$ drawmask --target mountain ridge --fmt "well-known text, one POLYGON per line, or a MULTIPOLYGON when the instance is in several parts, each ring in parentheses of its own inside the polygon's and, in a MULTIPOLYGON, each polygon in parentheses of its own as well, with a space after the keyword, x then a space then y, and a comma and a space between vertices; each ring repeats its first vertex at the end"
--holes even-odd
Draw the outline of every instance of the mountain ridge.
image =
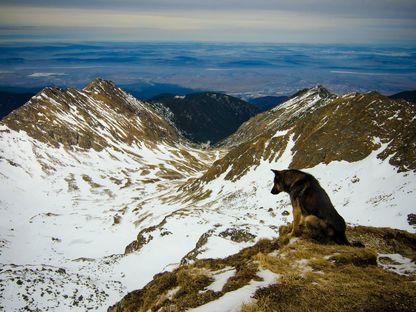
POLYGON ((414 103, 416 103, 416 90, 410 90, 408 91, 403 91, 389 96, 389 98, 397 100, 405 100, 414 103))
POLYGON ((80 91, 72 88, 65 89, 46 87, 33 97, 24 105, 11 113, 1 121, 12 129, 25 131, 31 136, 41 141, 50 143, 55 146, 62 144, 68 147, 76 146, 101 150, 112 141, 122 141, 130 144, 135 140, 140 138, 157 141, 163 139, 172 141, 180 140, 179 132, 162 118, 149 106, 137 100, 120 89, 112 82, 97 78, 80 91))
MULTIPOLYGON (((229 153, 242 154, 242 151, 250 151, 246 154, 259 158, 264 149, 255 147, 256 145, 269 144, 265 148, 265 157, 271 160, 274 155, 279 154, 272 150, 278 148, 282 137, 288 138, 290 133, 294 134, 293 140, 302 140, 302 147, 294 146, 299 155, 313 155, 314 159, 307 160, 295 156, 290 166, 294 168, 312 167, 321 162, 327 163, 336 160, 356 161, 363 158, 369 154, 374 145, 371 141, 382 131, 386 137, 381 140, 385 142, 390 141, 398 142, 406 142, 404 148, 397 146, 390 161, 399 166, 400 170, 416 169, 416 156, 411 152, 415 143, 411 134, 415 127, 413 116, 416 111, 412 105, 393 101, 387 97, 376 92, 371 92, 363 94, 352 93, 341 96, 336 96, 320 86, 302 92, 290 100, 264 113, 258 115, 247 121, 232 135, 221 142, 221 146, 235 147, 241 144, 241 147, 229 153), (348 145, 341 146, 323 142, 333 140, 333 135, 341 137, 349 134, 349 145, 352 141, 355 149, 349 149, 348 145), (405 134, 406 138, 398 138, 386 131, 386 127, 390 129, 396 128, 397 136, 405 134), (357 126, 352 133, 348 133, 347 128, 353 124, 357 126), (362 120, 363 124, 351 120, 353 112, 355 118, 362 120), (298 129, 297 133, 293 132, 295 122, 298 129), (381 112, 385 114, 386 121, 380 116, 381 112), (411 151, 406 157, 402 156, 407 151, 411 151), (333 124, 327 123, 331 120, 336 120, 333 124), (395 111, 392 116, 388 115, 391 111, 395 111), (365 122, 370 127, 365 129, 365 122), (343 119, 344 125, 339 126, 343 119), (362 135, 358 140, 356 135, 362 135), (384 110, 380 110, 383 106, 376 105, 384 105, 384 110), (334 111, 339 115, 332 115, 334 111), (377 121, 380 125, 373 125, 377 121), (365 110, 360 109, 365 105, 365 110), (326 129, 331 125, 332 129, 326 129), (310 104, 304 105, 305 101, 310 104), (406 121, 407 125, 401 124, 406 121), (397 116, 399 122, 395 121, 397 116), (405 159, 409 160, 402 163, 405 159), (345 155, 340 157, 336 155, 345 155)), ((219 168, 225 168, 229 166, 219 164, 219 168)), ((237 163, 230 159, 236 169, 237 163)), ((235 170, 233 169, 227 177, 235 170)))
MULTIPOLYGON (((388 226, 414 232, 416 228, 408 220, 413 211, 416 188, 416 173, 414 167, 414 131, 416 116, 413 104, 389 99, 376 93, 336 95, 319 86, 305 90, 286 102, 245 122, 238 130, 215 147, 193 144, 184 137, 169 118, 169 111, 135 99, 110 82, 96 79, 82 90, 45 89, 29 102, 0 122, 0 191, 1 195, 0 280, 0 296, 7 292, 0 304, 6 310, 25 308, 43 310, 52 309, 84 311, 88 309, 104 311, 129 293, 139 294, 161 280, 166 281, 162 296, 175 296, 177 302, 183 302, 187 284, 197 283, 198 291, 211 286, 212 279, 222 278, 228 285, 223 292, 198 294, 199 304, 219 304, 213 299, 231 296, 229 290, 235 291, 239 302, 251 299, 245 287, 272 286, 274 274, 280 274, 278 267, 254 266, 252 260, 280 261, 264 239, 272 240, 279 236, 279 227, 292 221, 290 199, 284 194, 270 195, 273 177, 270 169, 297 167, 315 176, 358 238, 365 237, 376 246, 377 253, 343 249, 341 259, 347 269, 351 261, 364 261, 368 267, 361 272, 376 273, 391 281, 392 275, 387 276, 382 261, 403 261, 411 271, 412 251, 399 241, 402 234, 374 228, 362 230, 354 226, 388 226), (172 290, 171 277, 185 280, 172 290), (395 244, 385 246, 387 237, 395 237, 395 244), (204 264, 195 270, 195 263, 204 264), (264 256, 254 256, 264 250, 264 256)), ((332 262, 322 258, 326 272, 332 275, 332 262)), ((169 303, 161 297, 151 297, 152 304, 169 303)), ((293 269, 302 258, 297 258, 284 267, 293 269)), ((332 257, 337 252, 329 247, 325 255, 332 257)), ((295 250, 302 251, 304 241, 299 241, 295 250)), ((325 248, 306 244, 306 249, 325 248)), ((295 272, 303 274, 303 263, 295 272)), ((394 280, 401 283, 403 279, 396 276, 394 280)))

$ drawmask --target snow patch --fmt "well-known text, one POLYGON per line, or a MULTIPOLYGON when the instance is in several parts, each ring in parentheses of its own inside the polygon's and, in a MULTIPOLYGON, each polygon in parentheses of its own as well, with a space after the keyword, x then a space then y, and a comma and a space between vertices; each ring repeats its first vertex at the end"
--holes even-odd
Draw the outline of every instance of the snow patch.
POLYGON ((380 266, 385 270, 393 272, 400 275, 410 275, 416 272, 416 263, 411 259, 403 256, 399 254, 378 254, 377 261, 379 266, 380 266))
POLYGON ((66 75, 68 74, 64 73, 48 72, 36 72, 29 75, 27 76, 30 77, 34 77, 36 78, 43 77, 60 76, 66 75))
POLYGON ((276 280, 279 276, 271 271, 262 269, 256 274, 264 280, 260 281, 251 281, 249 284, 234 291, 228 292, 218 299, 193 309, 188 310, 191 312, 230 312, 239 311, 242 305, 251 302, 252 297, 257 289, 259 288, 268 286, 276 282, 276 280))
POLYGON ((272 138, 274 138, 284 136, 292 129, 288 129, 286 130, 276 131, 276 132, 272 138))
POLYGON ((216 292, 220 292, 223 288, 229 278, 233 277, 235 275, 236 271, 235 269, 230 267, 227 267, 222 270, 217 272, 214 272, 213 279, 214 277, 214 282, 206 288, 206 290, 210 290, 216 292))

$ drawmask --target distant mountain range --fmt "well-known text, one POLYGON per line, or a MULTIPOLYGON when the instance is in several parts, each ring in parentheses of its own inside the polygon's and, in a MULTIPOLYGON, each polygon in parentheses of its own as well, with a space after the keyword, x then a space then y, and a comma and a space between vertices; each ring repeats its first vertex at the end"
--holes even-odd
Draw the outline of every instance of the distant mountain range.
MULTIPOLYGON (((197 93, 203 94, 203 91, 184 87, 179 85, 163 83, 154 83, 142 81, 138 83, 126 84, 120 86, 129 93, 136 97, 137 99, 154 101, 155 99, 162 98, 168 95, 177 95, 182 96, 197 93)), ((24 88, 4 87, 0 87, 0 118, 4 117, 12 111, 27 102, 30 98, 36 94, 38 90, 33 88, 28 89, 24 88)), ((300 90, 291 96, 265 96, 250 98, 245 102, 247 102, 257 107, 259 112, 263 112, 272 108, 297 95, 304 90, 300 90)), ((388 96, 393 99, 402 99, 411 102, 416 103, 416 90, 404 91, 388 96)), ((223 94, 218 92, 210 92, 212 93, 223 94)))
POLYGON ((20 93, 10 92, 0 91, 0 119, 4 117, 14 110, 21 106, 29 100, 34 94, 35 93, 20 93))
POLYGON ((268 110, 274 107, 287 100, 289 96, 264 96, 262 97, 252 98, 248 100, 248 102, 255 105, 263 112, 268 110))
POLYGON ((154 106, 162 105, 172 113, 172 120, 179 130, 189 139, 195 142, 202 143, 209 141, 214 144, 236 131, 243 122, 261 112, 259 108, 235 97, 220 93, 210 92, 203 92, 184 95, 163 94, 155 97, 150 100, 154 106))
POLYGON ((401 99, 414 103, 416 103, 416 90, 411 90, 413 91, 405 91, 389 96, 392 99, 401 99))
POLYGON ((122 88, 137 98, 141 100, 148 100, 152 98, 161 94, 168 93, 178 95, 184 95, 192 93, 200 92, 203 90, 199 90, 183 87, 178 85, 165 83, 160 83, 144 82, 142 81, 138 83, 126 84, 120 85, 121 89, 122 88))

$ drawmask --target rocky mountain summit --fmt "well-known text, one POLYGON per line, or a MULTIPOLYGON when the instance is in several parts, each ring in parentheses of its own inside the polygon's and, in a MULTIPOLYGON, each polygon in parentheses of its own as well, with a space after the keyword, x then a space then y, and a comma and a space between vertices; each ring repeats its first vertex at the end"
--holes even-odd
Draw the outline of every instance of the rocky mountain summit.
POLYGON ((177 142, 180 138, 177 131, 154 111, 150 106, 146 105, 120 89, 111 82, 100 79, 96 79, 81 91, 74 89, 45 88, 31 99, 22 107, 8 115, 2 122, 13 130, 21 130, 41 142, 48 143, 56 147, 61 144, 67 147, 76 146, 87 149, 92 148, 98 151, 103 149, 113 142, 124 142, 129 145, 139 139, 151 142, 164 141, 177 142))
MULTIPOLYGON (((323 293, 334 307, 363 310, 368 299, 379 310, 406 310, 414 304, 415 240, 413 219, 416 188, 415 139, 416 113, 414 104, 390 99, 375 92, 337 96, 321 86, 303 90, 287 101, 266 112, 253 116, 214 148, 191 143, 187 133, 173 119, 173 110, 165 106, 138 100, 108 81, 97 78, 82 90, 46 88, 0 122, 0 263, 0 308, 8 311, 37 310, 105 311, 109 306, 111 311, 183 311, 187 309, 198 311, 266 311, 292 308, 295 303, 297 312, 312 307, 326 311, 320 304, 317 295, 323 293), (294 239, 286 245, 279 241, 279 227, 292 221, 290 200, 286 194, 271 196, 272 178, 271 169, 297 168, 313 174, 330 196, 335 207, 349 224, 348 237, 363 241, 367 248, 341 247, 294 239), (288 299, 294 297, 303 299, 300 305, 288 299)), ((225 106, 237 105, 233 100, 216 96, 216 102, 226 101, 225 106)), ((208 107, 206 100, 207 93, 198 105, 208 107)))

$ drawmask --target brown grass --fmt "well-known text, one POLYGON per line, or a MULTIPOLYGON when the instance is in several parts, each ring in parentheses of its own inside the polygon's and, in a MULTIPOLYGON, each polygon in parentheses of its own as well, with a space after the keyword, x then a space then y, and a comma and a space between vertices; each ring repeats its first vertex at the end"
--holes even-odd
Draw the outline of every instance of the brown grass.
MULTIPOLYGON (((377 267, 376 256, 376 250, 372 248, 361 248, 333 245, 322 245, 303 240, 281 247, 278 254, 266 254, 260 253, 255 257, 261 266, 281 275, 278 283, 258 290, 255 295, 256 302, 243 306, 242 312, 279 311, 292 312, 321 311, 355 311, 413 311, 416 304, 416 290, 414 278, 404 276, 400 276, 377 267)), ((373 229, 369 228, 366 235, 373 233, 373 229)), ((357 231, 364 233, 365 227, 357 231)), ((396 244, 392 240, 390 244, 396 244)))
POLYGON ((82 177, 83 180, 90 185, 91 188, 98 188, 103 186, 93 181, 91 177, 85 174, 83 174, 82 177))
POLYGON ((318 243, 302 239, 285 244, 276 240, 262 240, 236 254, 223 259, 196 259, 193 263, 181 266, 172 272, 166 272, 156 275, 152 281, 142 289, 129 294, 108 311, 184 311, 217 299, 226 293, 238 289, 259 278, 257 274, 259 267, 270 270, 279 276, 275 284, 257 290, 255 297, 256 301, 242 307, 242 312, 279 311, 292 312, 321 311, 325 312, 334 311, 413 311, 416 304, 415 276, 402 276, 386 271, 377 266, 377 253, 402 250, 414 255, 416 247, 412 243, 416 235, 402 231, 361 227, 349 230, 349 237, 359 238, 367 247, 363 248, 318 243), (228 267, 234 268, 237 272, 225 284, 220 292, 207 291, 206 287, 212 283, 215 272, 228 267), (390 240, 383 243, 387 236, 390 240))
POLYGON ((166 272, 156 275, 152 281, 141 290, 132 292, 127 295, 118 303, 109 309, 109 311, 185 311, 188 309, 199 306, 220 297, 225 293, 242 287, 246 285, 252 280, 258 279, 257 274, 258 264, 253 261, 253 257, 260 252, 268 253, 278 248, 277 241, 263 240, 255 245, 244 249, 237 254, 228 257, 224 259, 209 259, 197 260, 193 263, 188 265, 183 265, 172 272, 166 272), (222 290, 218 292, 208 291, 204 289, 213 282, 212 273, 227 267, 232 267, 236 269, 236 274, 226 282, 222 290), (167 296, 168 292, 177 287, 180 289, 171 297, 167 296))

